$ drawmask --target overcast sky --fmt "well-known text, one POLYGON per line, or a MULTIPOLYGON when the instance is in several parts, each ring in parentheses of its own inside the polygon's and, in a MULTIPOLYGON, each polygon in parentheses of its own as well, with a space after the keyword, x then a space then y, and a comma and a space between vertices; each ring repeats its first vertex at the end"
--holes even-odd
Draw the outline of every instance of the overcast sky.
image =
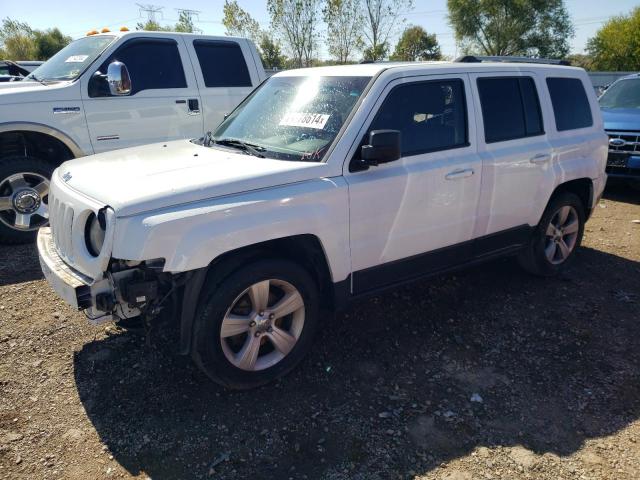
MULTIPOLYGON (((134 1, 124 0, 95 1, 87 0, 32 0, 26 1, 2 0, 1 18, 7 17, 29 23, 32 27, 40 29, 59 27, 64 33, 76 38, 84 35, 86 31, 96 28, 108 27, 114 29, 124 26, 134 29, 137 22, 147 19, 146 14, 142 13, 134 1)), ((572 42, 572 52, 582 53, 587 41, 610 16, 629 12, 633 7, 638 5, 638 0, 565 0, 576 29, 576 35, 572 42)), ((225 31, 221 21, 224 0, 143 0, 139 3, 153 2, 158 6, 163 8, 158 17, 161 23, 174 24, 178 17, 177 8, 197 10, 201 12, 196 19, 196 24, 204 33, 214 35, 223 35, 225 31)), ((427 31, 436 33, 444 55, 456 56, 457 52, 454 37, 447 20, 446 0, 414 0, 414 11, 405 12, 406 23, 423 26, 427 31)), ((265 0, 237 0, 240 5, 259 21, 263 28, 269 28, 269 19, 265 0)), ((320 53, 321 58, 327 58, 326 49, 320 53)))

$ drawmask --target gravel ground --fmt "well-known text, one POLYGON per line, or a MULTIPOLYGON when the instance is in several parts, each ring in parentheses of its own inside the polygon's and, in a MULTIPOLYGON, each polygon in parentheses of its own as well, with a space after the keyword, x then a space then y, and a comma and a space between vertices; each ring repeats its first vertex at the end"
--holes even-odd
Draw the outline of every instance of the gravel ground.
POLYGON ((562 277, 544 280, 523 274, 512 259, 495 262, 452 276, 443 276, 360 302, 336 318, 328 318, 311 354, 292 374, 275 384, 248 392, 229 392, 208 382, 188 359, 176 355, 170 328, 145 336, 113 327, 93 327, 56 297, 42 278, 33 246, 0 249, 0 478, 138 478, 409 479, 640 479, 640 221, 640 193, 617 189, 607 194, 587 226, 585 242, 573 266, 562 277))

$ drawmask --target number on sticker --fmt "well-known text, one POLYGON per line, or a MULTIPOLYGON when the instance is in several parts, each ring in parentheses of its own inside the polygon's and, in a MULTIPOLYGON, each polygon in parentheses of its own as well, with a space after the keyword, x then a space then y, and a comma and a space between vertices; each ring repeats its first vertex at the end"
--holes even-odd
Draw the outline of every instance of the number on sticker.
POLYGON ((289 112, 284 115, 279 124, 279 125, 284 126, 304 127, 306 128, 323 129, 331 115, 325 114, 303 112, 289 112))

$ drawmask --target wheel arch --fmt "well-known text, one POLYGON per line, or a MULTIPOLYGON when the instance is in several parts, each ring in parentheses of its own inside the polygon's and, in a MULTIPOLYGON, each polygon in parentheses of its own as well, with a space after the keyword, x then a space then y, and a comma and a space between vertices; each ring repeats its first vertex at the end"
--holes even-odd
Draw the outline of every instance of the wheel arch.
POLYGON ((75 141, 62 131, 46 125, 28 122, 17 122, 0 124, 0 149, 4 156, 11 155, 31 156, 39 158, 57 166, 67 160, 79 157, 85 154, 75 141))
POLYGON ((342 300, 336 297, 336 292, 326 253, 319 238, 312 234, 300 234, 266 241, 241 247, 224 253, 216 258, 206 267, 187 273, 189 277, 185 284, 182 300, 180 320, 180 354, 188 354, 191 350, 193 324, 201 291, 205 282, 221 282, 236 270, 258 259, 271 258, 278 258, 290 260, 300 265, 307 270, 318 286, 322 302, 328 302, 333 308, 342 300))
POLYGON ((558 185, 550 197, 549 202, 562 193, 568 192, 577 195, 580 199, 584 207, 585 213, 588 219, 592 211, 593 207, 594 186, 591 178, 581 178, 579 179, 575 179, 558 185))

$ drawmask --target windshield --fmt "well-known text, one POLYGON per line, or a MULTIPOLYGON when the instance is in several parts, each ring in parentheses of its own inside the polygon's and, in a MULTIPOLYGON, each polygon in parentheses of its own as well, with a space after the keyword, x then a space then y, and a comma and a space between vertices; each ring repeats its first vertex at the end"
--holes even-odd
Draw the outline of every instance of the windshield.
POLYGON ((632 79, 627 79, 619 81, 614 84, 600 97, 599 101, 601 108, 618 109, 640 109, 640 78, 636 78, 632 79))
POLYGON ((92 36, 82 38, 73 42, 61 50, 29 75, 25 78, 40 81, 63 81, 76 79, 104 50, 113 40, 115 36, 92 36))
POLYGON ((223 143, 235 140, 251 146, 264 157, 288 160, 309 161, 320 162, 355 105, 371 77, 342 77, 299 76, 301 77, 273 77, 250 95, 216 130, 213 135, 213 141, 223 143))

